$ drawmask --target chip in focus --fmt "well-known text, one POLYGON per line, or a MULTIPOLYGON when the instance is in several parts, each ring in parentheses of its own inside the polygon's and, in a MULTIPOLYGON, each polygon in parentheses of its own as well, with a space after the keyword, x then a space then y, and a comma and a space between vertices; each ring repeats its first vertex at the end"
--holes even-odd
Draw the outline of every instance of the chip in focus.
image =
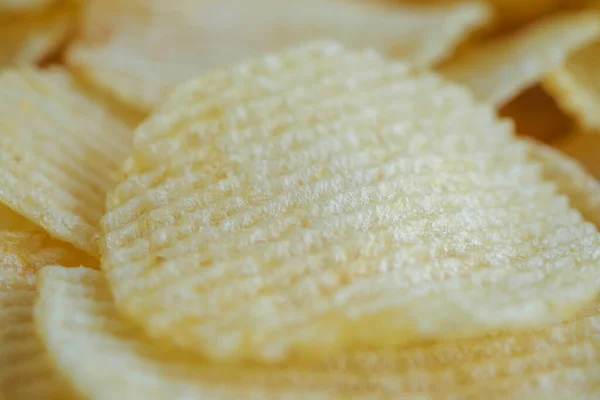
POLYGON ((510 124, 498 120, 492 107, 475 103, 467 91, 432 74, 412 75, 405 66, 376 60, 371 53, 344 52, 339 46, 321 45, 322 58, 291 74, 286 60, 305 51, 317 53, 320 46, 295 49, 209 74, 178 89, 159 111, 139 127, 135 134, 133 154, 125 170, 126 178, 108 198, 108 212, 103 219, 103 267, 114 291, 117 307, 157 339, 219 359, 282 360, 292 355, 319 356, 353 345, 395 346, 426 338, 450 338, 539 327, 568 318, 596 297, 599 287, 598 273, 600 236, 540 174, 540 167, 529 162, 526 145, 514 139, 510 124), (371 68, 354 69, 344 61, 352 56, 356 65, 371 64, 371 68))
POLYGON ((540 81, 548 74, 561 67, 571 53, 588 44, 600 35, 600 15, 591 11, 583 11, 547 17, 515 33, 480 44, 443 67, 440 72, 450 79, 466 86, 472 91, 477 99, 498 106, 504 105, 528 87, 540 81))
POLYGON ((73 23, 74 13, 71 5, 67 4, 55 6, 44 12, 40 13, 17 15, 0 14, 0 67, 31 64, 35 64, 43 61, 54 53, 64 42, 71 31, 73 23))
POLYGON ((123 319, 114 305, 109 288, 101 273, 87 269, 65 269, 58 266, 43 269, 38 285, 41 296, 35 311, 36 324, 48 351, 55 364, 81 394, 97 400, 128 399, 132 400, 171 399, 175 398, 236 400, 241 398, 280 399, 424 399, 438 400, 451 398, 505 400, 593 398, 599 394, 600 374, 600 360, 596 351, 600 343, 600 305, 595 303, 572 320, 544 330, 532 331, 519 335, 498 335, 481 339, 442 342, 399 350, 354 350, 320 362, 296 361, 277 366, 253 365, 238 366, 211 364, 188 353, 158 346, 144 335, 143 331, 123 319))
POLYGON ((106 191, 113 187, 113 175, 120 167, 130 148, 131 136, 128 128, 86 96, 67 73, 58 69, 44 71, 31 68, 0 71, 0 178, 2 185, 0 192, 0 201, 28 219, 38 224, 56 238, 63 240, 90 254, 97 254, 97 245, 94 238, 98 233, 98 223, 103 213, 106 191))
POLYGON ((111 93, 120 100, 144 111, 150 111, 162 102, 175 85, 197 76, 203 70, 240 61, 247 57, 280 50, 291 45, 315 39, 336 39, 358 48, 377 47, 390 55, 407 60, 418 66, 428 66, 449 55, 463 38, 489 20, 489 10, 482 2, 468 2, 443 6, 439 8, 399 5, 383 5, 337 0, 260 0, 251 2, 242 0, 209 1, 177 0, 168 3, 160 0, 116 2, 92 1, 86 14, 83 36, 68 50, 67 63, 95 84, 111 93))

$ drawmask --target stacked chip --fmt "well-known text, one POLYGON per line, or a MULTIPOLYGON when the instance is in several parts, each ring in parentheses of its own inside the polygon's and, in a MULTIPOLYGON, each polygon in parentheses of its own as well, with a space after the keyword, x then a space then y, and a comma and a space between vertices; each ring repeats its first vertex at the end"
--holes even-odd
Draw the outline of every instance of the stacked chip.
POLYGON ((390 62, 373 50, 351 50, 335 42, 315 42, 209 72, 177 88, 132 135, 123 119, 65 70, 5 70, 0 77, 0 127, 2 134, 0 212, 0 398, 97 399, 520 399, 590 399, 600 396, 600 235, 595 225, 600 189, 578 165, 535 143, 516 139, 510 122, 499 120, 492 105, 477 102, 469 91, 431 72, 417 72, 408 64, 390 62))

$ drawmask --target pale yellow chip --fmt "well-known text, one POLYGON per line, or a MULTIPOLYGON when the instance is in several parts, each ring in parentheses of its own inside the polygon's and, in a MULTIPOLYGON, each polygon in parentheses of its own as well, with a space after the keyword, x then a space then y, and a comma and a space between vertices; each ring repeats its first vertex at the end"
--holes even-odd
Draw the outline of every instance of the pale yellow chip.
POLYGON ((1 227, 0 234, 0 399, 32 399, 65 400, 71 398, 71 393, 66 384, 55 371, 40 340, 37 336, 33 319, 33 305, 36 298, 35 273, 42 267, 57 263, 68 266, 79 266, 83 265, 96 266, 99 262, 69 245, 51 238, 35 226, 2 206, 0 210, 1 227))
POLYGON ((53 236, 70 243, 91 254, 97 254, 96 238, 99 220, 103 213, 106 191, 113 186, 114 173, 120 166, 130 148, 131 134, 127 127, 80 91, 69 75, 61 70, 44 71, 28 68, 17 70, 7 70, 0 72, 0 180, 0 201, 46 230, 53 236))
POLYGON ((472 91, 477 99, 499 106, 504 105, 526 88, 540 81, 548 74, 561 67, 570 54, 592 41, 600 35, 600 15, 591 11, 584 11, 545 18, 520 31, 508 36, 503 36, 490 42, 485 42, 471 49, 441 69, 441 73, 450 79, 466 86, 472 91))
POLYGON ((159 346, 144 336, 143 332, 121 316, 115 307, 108 286, 100 273, 87 269, 64 269, 60 267, 49 267, 42 271, 39 281, 40 300, 35 310, 35 320, 50 355, 58 368, 85 398, 100 400, 126 399, 130 400, 175 399, 328 399, 465 399, 560 400, 593 398, 600 394, 600 358, 597 351, 600 346, 600 306, 596 303, 574 321, 518 336, 497 336, 484 339, 443 342, 394 351, 372 350, 354 350, 320 362, 295 361, 276 366, 210 364, 187 353, 159 346))
POLYGON ((55 400, 67 400, 73 398, 67 384, 54 369, 41 340, 37 336, 33 318, 33 307, 37 295, 35 286, 31 277, 16 280, 12 279, 10 284, 3 281, 3 273, 0 268, 0 398, 8 400, 34 399, 55 400))
POLYGON ((260 0, 256 1, 234 0, 178 0, 167 2, 160 0, 126 0, 119 2, 98 0, 92 2, 88 10, 83 36, 72 46, 67 55, 67 63, 97 85, 107 90, 124 102, 145 111, 154 109, 177 84, 196 76, 203 70, 240 61, 247 57, 280 50, 290 45, 312 40, 335 39, 358 48, 377 47, 390 55, 408 60, 418 66, 430 65, 450 54, 462 39, 489 20, 489 9, 481 2, 473 1, 433 8, 397 4, 393 5, 372 4, 368 2, 337 0, 260 0))
POLYGON ((566 111, 575 116, 585 127, 593 129, 600 130, 600 40, 584 48, 573 54, 562 68, 547 78, 544 84, 554 95, 559 103, 566 111))
POLYGON ((317 52, 315 47, 300 48, 210 74, 182 87, 135 132, 133 157, 127 162, 126 178, 108 198, 108 212, 103 219, 103 264, 120 309, 155 338, 217 358, 283 359, 291 354, 320 355, 354 344, 390 346, 418 339, 481 335, 495 330, 536 327, 567 318, 594 298, 599 289, 600 235, 540 175, 540 167, 528 162, 526 145, 515 140, 509 124, 498 121, 491 106, 474 104, 467 91, 432 74, 411 75, 405 66, 377 61, 371 53, 350 53, 324 44, 320 52, 328 55, 294 75, 280 65, 303 51, 317 52), (371 63, 369 70, 354 70, 345 61, 353 54, 357 65, 371 63), (227 89, 212 93, 229 81, 227 89))
POLYGON ((0 13, 0 68, 9 66, 39 63, 51 55, 64 43, 72 29, 75 16, 71 4, 61 4, 41 13, 18 15, 4 15, 0 13))
MULTIPOLYGON (((573 159, 567 157, 557 150, 549 147, 534 143, 531 143, 530 153, 532 158, 543 165, 543 173, 545 178, 556 183, 559 192, 568 196, 572 206, 581 212, 584 218, 594 223, 600 230, 600 182, 586 171, 580 163, 573 159)), ((596 152, 600 151, 600 147, 596 147, 596 152)))

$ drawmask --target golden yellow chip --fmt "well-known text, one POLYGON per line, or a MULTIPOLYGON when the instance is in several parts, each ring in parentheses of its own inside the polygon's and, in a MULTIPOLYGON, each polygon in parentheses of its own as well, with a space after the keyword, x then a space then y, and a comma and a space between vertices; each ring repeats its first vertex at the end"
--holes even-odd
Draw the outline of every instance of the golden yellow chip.
POLYGON ((72 29, 74 14, 72 8, 68 4, 56 6, 45 12, 37 14, 11 15, 4 15, 0 13, 0 67, 38 63, 44 60, 60 47, 64 42, 72 29))
POLYGON ((27 68, 17 70, 5 70, 0 73, 0 182, 0 201, 42 227, 53 236, 70 243, 91 254, 97 254, 96 238, 99 220, 103 213, 106 191, 113 186, 113 176, 129 151, 131 139, 130 131, 118 120, 101 108, 78 89, 70 76, 61 70, 43 71, 27 68))
POLYGON ((100 273, 87 269, 64 269, 60 267, 49 267, 42 271, 39 281, 40 298, 35 311, 35 320, 47 349, 56 365, 78 391, 88 398, 100 400, 125 399, 239 399, 243 398, 278 399, 467 399, 515 400, 546 399, 591 399, 600 394, 600 358, 597 353, 600 343, 600 305, 596 303, 574 320, 545 330, 529 332, 519 336, 496 336, 483 339, 446 342, 393 351, 373 350, 354 350, 321 362, 296 361, 277 366, 244 365, 238 366, 210 364, 192 355, 158 345, 144 336, 143 332, 121 316, 116 308, 106 282, 100 273))
POLYGON ((0 269, 0 399, 29 399, 62 400, 72 399, 71 393, 66 384, 55 371, 44 347, 37 335, 33 319, 33 307, 37 294, 32 277, 17 279, 11 279, 11 283, 4 282, 2 269, 0 269))
POLYGON ((490 42, 485 42, 462 55, 441 69, 441 73, 450 79, 465 85, 472 91, 477 99, 499 106, 504 105, 523 90, 539 81, 546 75, 561 67, 569 55, 579 48, 589 43, 600 35, 600 15, 594 12, 586 11, 553 16, 543 19, 529 27, 511 35, 501 37, 490 42))
POLYGON ((599 289, 600 255, 593 247, 600 245, 600 236, 540 175, 540 169, 527 160, 527 146, 514 139, 509 124, 498 121, 491 106, 474 104, 467 91, 432 74, 412 75, 401 65, 388 64, 375 67, 368 73, 340 67, 324 71, 307 82, 307 74, 299 74, 295 82, 286 69, 263 76, 265 69, 289 59, 288 52, 201 77, 178 90, 165 105, 135 132, 133 157, 127 162, 126 178, 109 197, 109 211, 103 219, 103 267, 115 292, 117 307, 156 338, 218 358, 282 359, 294 353, 322 354, 354 344, 390 346, 420 339, 479 335, 499 329, 536 327, 567 318, 594 298, 599 289), (226 80, 231 83, 218 97, 209 94, 226 80))
POLYGON ((546 86, 553 94, 566 111, 576 116, 585 127, 600 130, 600 48, 600 42, 596 42, 580 50, 569 58, 564 66, 545 81, 546 86))
POLYGON ((280 50, 290 45, 311 40, 336 39, 358 48, 377 47, 391 55, 409 60, 419 66, 429 65, 445 57, 466 36, 488 20, 489 10, 482 2, 469 2, 434 8, 413 6, 373 4, 339 0, 261 0, 255 1, 225 0, 177 0, 170 2, 159 0, 130 0, 118 2, 96 1, 89 6, 83 36, 69 49, 67 63, 96 84, 126 103, 145 111, 155 108, 175 85, 196 76, 203 70, 240 61, 246 57, 280 50))

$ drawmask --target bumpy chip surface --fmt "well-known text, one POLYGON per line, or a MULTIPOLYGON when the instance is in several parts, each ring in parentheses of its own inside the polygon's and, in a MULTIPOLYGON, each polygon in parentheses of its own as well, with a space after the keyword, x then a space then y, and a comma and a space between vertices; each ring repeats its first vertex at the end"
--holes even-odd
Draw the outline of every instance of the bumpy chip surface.
POLYGON ((69 75, 61 70, 44 71, 25 68, 18 70, 5 70, 0 73, 0 181, 0 201, 41 226, 52 235, 92 254, 98 252, 94 237, 98 232, 98 222, 103 212, 106 191, 112 187, 114 174, 129 151, 131 138, 130 131, 118 120, 106 112, 79 90, 69 75))
POLYGON ((539 81, 546 75, 561 67, 571 53, 594 40, 600 33, 600 15, 591 11, 586 11, 548 17, 510 36, 502 37, 475 47, 443 67, 441 73, 450 79, 465 85, 472 91, 477 99, 499 106, 505 104, 529 86, 539 81))
POLYGON ((176 84, 197 76, 203 70, 240 61, 247 57, 280 50, 291 45, 312 40, 335 39, 358 48, 377 47, 395 57, 406 59, 419 66, 429 65, 448 55, 463 38, 488 20, 490 10, 481 2, 468 2, 435 8, 413 6, 372 4, 368 2, 335 0, 262 0, 249 2, 242 0, 176 0, 170 3, 159 0, 130 0, 118 2, 95 1, 89 6, 83 35, 71 49, 67 57, 68 64, 88 77, 90 81, 114 94, 120 100, 146 111, 153 109, 160 103, 176 84))
POLYGON ((484 339, 453 341, 392 351, 365 350, 348 352, 322 362, 293 361, 279 366, 261 366, 253 365, 231 366, 208 363, 189 354, 158 346, 147 338, 141 330, 123 319, 114 305, 108 286, 100 273, 86 269, 64 269, 57 266, 43 269, 39 282, 40 297, 35 314, 37 326, 56 366, 81 394, 93 400, 132 399, 232 399, 247 398, 274 399, 452 399, 507 399, 522 400, 551 398, 556 400, 583 399, 599 394, 600 306, 596 304, 569 322, 518 336, 497 336, 484 339))
POLYGON ((45 12, 41 13, 18 15, 4 15, 0 13, 0 67, 19 65, 33 64, 41 62, 54 52, 66 39, 71 30, 74 14, 72 6, 68 4, 56 6, 45 12))
POLYGON ((335 55, 325 46, 329 58, 344 60, 352 55, 374 65, 362 72, 346 65, 322 72, 323 60, 292 75, 272 67, 291 53, 252 62, 204 77, 181 88, 135 133, 133 157, 127 162, 126 178, 109 197, 109 211, 103 219, 103 266, 115 293, 117 306, 157 338, 219 358, 281 359, 296 351, 319 354, 355 343, 393 345, 424 337, 438 338, 481 334, 497 329, 518 329, 542 325, 568 317, 598 293, 599 235, 540 175, 540 168, 528 162, 526 146, 514 140, 509 124, 498 122, 491 107, 475 104, 466 91, 430 74, 411 76, 402 65, 378 63, 371 53, 335 55), (214 95, 213 89, 228 81, 229 88, 214 95))
POLYGON ((589 128, 600 130, 600 90, 600 50, 600 41, 579 50, 570 57, 562 68, 550 76, 545 82, 546 86, 555 96, 557 100, 566 111, 576 116, 582 124, 589 128))

